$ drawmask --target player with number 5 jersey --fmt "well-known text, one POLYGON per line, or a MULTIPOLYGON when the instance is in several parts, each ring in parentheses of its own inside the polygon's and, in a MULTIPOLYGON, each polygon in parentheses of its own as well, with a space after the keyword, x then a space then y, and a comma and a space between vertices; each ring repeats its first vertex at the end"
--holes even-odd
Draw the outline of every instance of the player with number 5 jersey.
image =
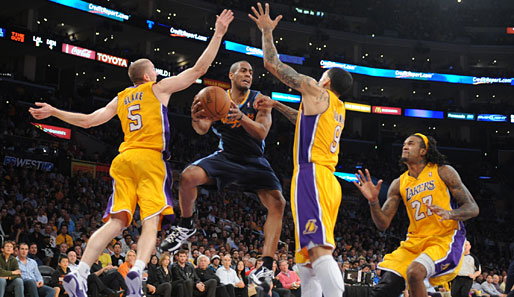
POLYGON ((141 296, 143 270, 148 262, 156 244, 156 237, 161 221, 164 216, 173 214, 171 191, 172 183, 172 172, 167 160, 169 156, 168 146, 169 136, 169 127, 167 109, 171 94, 185 89, 191 85, 200 77, 205 74, 216 56, 223 37, 234 17, 232 11, 224 10, 216 19, 215 32, 206 48, 193 67, 189 68, 175 76, 165 78, 157 82, 157 73, 152 62, 147 59, 138 59, 128 67, 128 75, 133 84, 121 92, 104 107, 88 114, 63 111, 45 103, 35 103, 40 108, 30 108, 29 112, 38 120, 53 116, 70 124, 85 128, 101 125, 118 114, 124 134, 124 141, 120 146, 119 153, 111 163, 110 174, 113 179, 113 192, 109 199, 103 220, 105 224, 92 235, 76 271, 66 275, 63 280, 63 286, 70 297, 87 297, 87 279, 90 273, 90 267, 98 258, 109 242, 131 223, 137 205, 139 205, 142 224, 142 232, 137 244, 137 256, 134 265, 124 278, 128 288, 126 292, 127 297, 141 296))

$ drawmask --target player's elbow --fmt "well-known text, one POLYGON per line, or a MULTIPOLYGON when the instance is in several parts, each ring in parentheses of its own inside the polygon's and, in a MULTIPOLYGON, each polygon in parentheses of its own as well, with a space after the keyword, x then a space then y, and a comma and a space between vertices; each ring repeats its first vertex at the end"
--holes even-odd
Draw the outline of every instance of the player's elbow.
POLYGON ((264 59, 264 66, 268 71, 273 72, 275 71, 275 65, 266 59, 264 59))

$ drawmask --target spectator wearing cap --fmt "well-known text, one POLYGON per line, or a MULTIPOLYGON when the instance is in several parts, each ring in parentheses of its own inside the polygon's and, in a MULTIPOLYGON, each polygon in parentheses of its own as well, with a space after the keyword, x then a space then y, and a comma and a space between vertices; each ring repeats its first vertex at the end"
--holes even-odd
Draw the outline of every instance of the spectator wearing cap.
POLYGON ((209 265, 209 269, 210 269, 215 273, 218 269, 220 266, 220 256, 218 255, 213 255, 211 259, 211 264, 209 265))

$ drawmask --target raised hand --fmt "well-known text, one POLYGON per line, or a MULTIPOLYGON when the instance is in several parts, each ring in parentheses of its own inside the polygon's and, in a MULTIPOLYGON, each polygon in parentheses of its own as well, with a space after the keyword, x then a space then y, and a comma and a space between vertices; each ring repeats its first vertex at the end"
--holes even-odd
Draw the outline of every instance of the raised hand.
POLYGON ((356 176, 359 182, 353 181, 354 185, 358 188, 365 198, 371 203, 378 202, 378 196, 383 180, 378 181, 377 185, 374 185, 371 179, 369 170, 365 169, 366 175, 365 177, 361 170, 358 170, 358 174, 356 176))
POLYGON ((46 103, 40 102, 35 102, 35 105, 41 107, 39 108, 35 108, 31 107, 30 106, 29 111, 34 118, 39 120, 47 118, 53 115, 55 108, 50 105, 46 103))
POLYGON ((257 25, 259 29, 263 32, 266 30, 270 30, 273 31, 279 22, 282 18, 282 15, 277 16, 273 21, 270 17, 269 10, 269 4, 267 3, 265 4, 265 8, 264 10, 260 2, 257 3, 258 11, 256 8, 252 6, 251 8, 254 15, 250 14, 248 14, 249 18, 253 20, 257 25))
POLYGON ((216 16, 217 18, 215 26, 215 32, 223 35, 227 32, 229 24, 231 23, 234 18, 234 13, 230 10, 224 9, 221 14, 216 16))
POLYGON ((264 96, 259 96, 255 99, 254 104, 254 109, 271 108, 273 108, 275 105, 276 101, 272 99, 268 96, 266 96, 262 95, 264 96))

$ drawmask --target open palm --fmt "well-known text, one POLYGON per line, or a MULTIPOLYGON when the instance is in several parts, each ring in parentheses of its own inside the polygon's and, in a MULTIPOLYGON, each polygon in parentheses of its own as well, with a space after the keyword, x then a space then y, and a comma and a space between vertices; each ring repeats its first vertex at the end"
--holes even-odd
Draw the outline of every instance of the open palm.
POLYGON ((377 184, 378 185, 374 185, 371 179, 369 170, 365 168, 366 175, 365 177, 361 170, 358 170, 358 174, 356 174, 356 176, 359 182, 353 181, 354 185, 358 188, 363 195, 368 201, 373 202, 378 200, 378 195, 380 191, 383 180, 379 180, 377 184))
POLYGON ((262 31, 269 30, 273 31, 279 22, 282 18, 282 15, 277 16, 274 21, 271 19, 269 9, 269 4, 267 3, 265 4, 265 8, 264 10, 260 2, 257 3, 258 10, 254 7, 252 6, 251 8, 254 15, 249 14, 248 16, 257 24, 258 28, 262 31))

